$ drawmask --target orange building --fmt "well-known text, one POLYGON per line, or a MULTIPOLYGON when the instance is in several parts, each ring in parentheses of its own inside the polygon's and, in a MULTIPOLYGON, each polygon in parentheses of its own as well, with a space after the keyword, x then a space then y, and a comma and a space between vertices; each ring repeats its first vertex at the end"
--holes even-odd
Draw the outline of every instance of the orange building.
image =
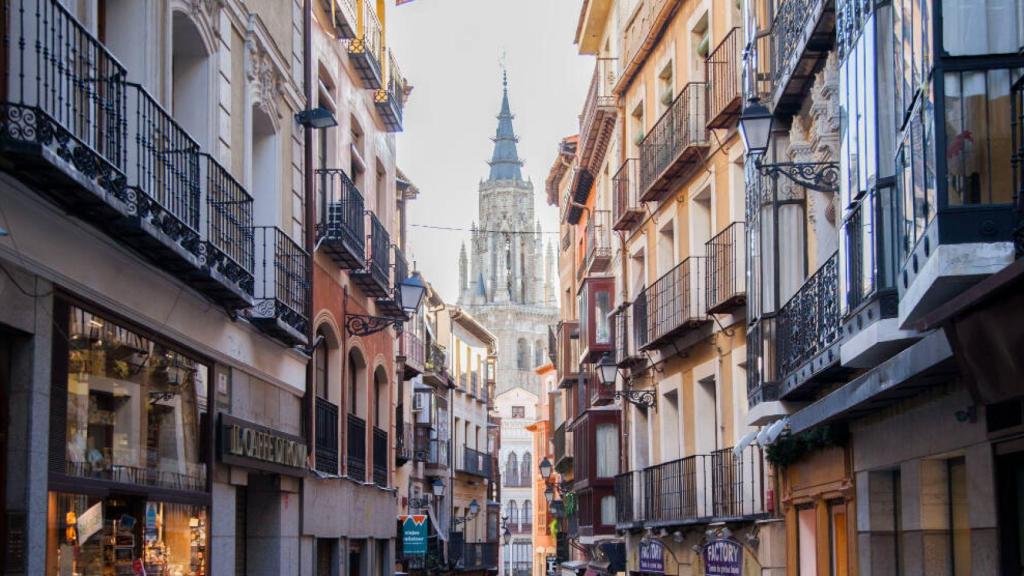
MULTIPOLYGON (((547 574, 549 557, 553 560, 555 556, 555 537, 551 532, 547 501, 544 493, 548 485, 540 475, 538 466, 533 467, 533 492, 532 496, 534 521, 532 538, 533 560, 532 575, 537 576, 547 574)), ((535 422, 525 428, 533 434, 533 451, 539 464, 544 458, 553 463, 554 457, 552 448, 553 430, 549 398, 549 394, 558 393, 557 384, 557 373, 553 364, 549 362, 535 369, 541 380, 541 390, 536 411, 537 417, 535 422)))

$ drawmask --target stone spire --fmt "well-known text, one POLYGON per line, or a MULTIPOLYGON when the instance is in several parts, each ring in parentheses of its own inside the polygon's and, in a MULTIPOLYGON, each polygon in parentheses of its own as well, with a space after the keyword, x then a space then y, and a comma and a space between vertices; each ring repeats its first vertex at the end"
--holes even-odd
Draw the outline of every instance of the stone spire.
POLYGON ((496 135, 493 139, 494 147, 491 160, 488 162, 490 166, 489 182, 504 180, 511 180, 522 181, 521 169, 523 164, 517 153, 517 139, 512 124, 513 116, 510 110, 507 81, 507 73, 503 73, 503 96, 500 113, 497 117, 498 123, 496 135))
POLYGON ((547 242, 545 254, 544 295, 544 305, 552 306, 555 300, 554 291, 554 268, 555 256, 551 242, 547 242))
POLYGON ((468 273, 467 268, 468 262, 465 242, 462 241, 459 258, 459 289, 460 297, 466 292, 468 287, 467 283, 468 273))

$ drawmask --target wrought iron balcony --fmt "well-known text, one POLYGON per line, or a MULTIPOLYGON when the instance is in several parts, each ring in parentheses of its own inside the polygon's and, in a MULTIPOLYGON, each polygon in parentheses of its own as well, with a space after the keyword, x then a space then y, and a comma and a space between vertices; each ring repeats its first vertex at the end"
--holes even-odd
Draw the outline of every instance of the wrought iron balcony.
POLYGON ((424 372, 424 379, 430 383, 441 385, 448 385, 447 361, 447 357, 445 349, 437 343, 429 340, 425 351, 424 372))
POLYGON ((685 259, 678 265, 641 292, 633 303, 634 338, 639 351, 652 349, 687 330, 696 328, 707 322, 705 285, 702 277, 705 273, 705 258, 693 256, 685 259))
POLYGON ((724 313, 746 302, 746 238, 744 222, 733 222, 706 243, 707 265, 707 300, 709 313, 724 313))
POLYGON ((334 475, 338 474, 339 456, 339 423, 338 419, 339 411, 338 406, 318 396, 315 401, 315 466, 317 471, 334 475))
MULTIPOLYGON (((730 448, 704 454, 691 456, 649 467, 642 471, 642 500, 631 494, 632 511, 625 506, 618 508, 622 513, 617 519, 619 523, 626 524, 641 521, 649 525, 663 526, 677 524, 740 521, 766 517, 773 513, 766 495, 770 485, 766 462, 759 446, 749 446, 738 455, 730 448), (635 506, 642 502, 642 508, 635 506)), ((634 473, 630 477, 630 488, 636 489, 638 476, 634 473)), ((623 490, 627 482, 623 480, 623 490)))
POLYGON ((373 481, 377 486, 388 487, 388 469, 389 451, 388 432, 375 426, 372 431, 373 463, 373 481))
POLYGON ((349 177, 340 169, 316 169, 316 176, 320 190, 320 217, 317 227, 318 246, 340 266, 350 270, 363 268, 365 261, 365 218, 363 197, 349 177))
POLYGON ((741 89, 743 40, 740 28, 736 27, 729 31, 719 44, 708 56, 705 63, 709 94, 708 109, 708 129, 724 129, 732 127, 738 120, 741 109, 742 99, 741 89))
POLYGON ((423 373, 425 361, 425 346, 423 340, 415 330, 407 329, 402 332, 402 353, 405 359, 405 379, 410 379, 423 373))
POLYGON ((456 471, 484 478, 491 478, 491 458, 489 454, 472 449, 468 447, 461 447, 462 454, 461 458, 457 459, 456 466, 456 471))
POLYGON ((497 570, 498 566, 498 542, 465 542, 462 546, 461 556, 457 563, 457 570, 462 571, 497 570))
POLYGON ((777 347, 776 330, 776 318, 772 316, 764 316, 759 318, 748 327, 747 336, 747 389, 749 406, 753 407, 763 402, 770 402, 779 400, 777 361, 776 360, 777 347))
POLYGON ((616 522, 619 527, 629 527, 639 525, 646 519, 645 512, 646 492, 645 473, 642 469, 624 473, 616 476, 614 492, 616 503, 616 522))
MULTIPOLYGON (((400 416, 396 420, 399 434, 396 440, 396 465, 400 466, 412 460, 414 456, 414 446, 413 423, 406 421, 400 416)), ((401 402, 396 412, 401 415, 401 402)))
POLYGON ((321 0, 325 13, 329 15, 333 20, 335 32, 338 39, 352 39, 356 37, 358 25, 357 6, 357 0, 321 0))
POLYGON ((586 224, 586 260, 584 268, 587 275, 606 272, 611 261, 612 251, 610 227, 611 213, 607 210, 592 210, 586 224))
POLYGON ((613 201, 613 219, 612 230, 630 231, 643 220, 645 213, 643 205, 639 202, 639 159, 631 158, 625 161, 612 179, 614 196, 613 201))
POLYGON ((839 355, 837 347, 841 336, 838 283, 838 254, 833 254, 782 307, 777 316, 777 342, 778 372, 781 382, 780 397, 793 399, 805 396, 810 391, 798 385, 838 363, 839 355))
POLYGON ((617 114, 616 99, 613 89, 617 80, 618 59, 600 57, 596 59, 594 72, 580 119, 580 134, 577 150, 580 165, 588 168, 592 173, 599 171, 613 133, 617 114))
POLYGON ((384 297, 391 294, 390 275, 390 261, 391 243, 389 234, 375 213, 368 212, 369 230, 367 249, 363 268, 350 274, 353 282, 358 286, 369 296, 379 298, 384 297))
POLYGON ((391 292, 387 295, 376 300, 379 311, 384 315, 394 318, 404 319, 408 317, 401 305, 400 284, 409 277, 408 266, 407 262, 401 249, 396 245, 392 246, 393 256, 393 263, 391 287, 391 292))
POLYGON ((845 269, 844 305, 843 316, 855 315, 867 302, 879 298, 882 302, 877 319, 896 317, 897 300, 895 292, 897 269, 899 260, 898 247, 900 209, 899 196, 892 188, 872 189, 859 201, 848 209, 842 225, 841 237, 845 246, 844 255, 845 262, 839 262, 845 269))
POLYGON ((254 293, 254 306, 247 312, 250 321, 269 334, 289 344, 306 343, 309 318, 309 255, 281 229, 275 227, 261 226, 254 228, 256 267, 254 293))
POLYGON ((231 174, 208 154, 200 154, 200 185, 206 200, 206 263, 207 277, 198 279, 196 283, 200 289, 228 307, 235 309, 245 308, 253 305, 254 272, 253 198, 231 174))
POLYGON ((639 351, 633 338, 634 332, 630 332, 631 318, 633 311, 633 303, 625 303, 614 313, 613 318, 615 353, 615 361, 620 368, 629 368, 645 362, 644 356, 639 351))
POLYGON ((348 41, 348 47, 349 57, 362 83, 363 88, 375 90, 381 89, 383 85, 382 69, 383 55, 383 36, 382 27, 376 12, 375 3, 370 0, 358 0, 357 11, 358 23, 356 37, 348 41))
POLYGON ((574 225, 578 224, 588 197, 593 186, 594 178, 593 173, 584 166, 574 164, 568 179, 568 187, 564 195, 561 206, 563 222, 574 225))
POLYGON ((366 421, 351 413, 346 415, 346 443, 347 447, 346 462, 346 475, 351 478, 364 483, 366 479, 366 421))
POLYGON ((771 51, 771 102, 776 113, 784 115, 794 112, 805 98, 813 83, 816 71, 820 69, 829 52, 835 45, 836 20, 833 0, 782 0, 777 7, 769 34, 771 51))
POLYGON ((387 69, 385 75, 386 85, 375 92, 374 99, 377 111, 380 115, 386 131, 391 132, 400 132, 403 128, 403 112, 407 89, 406 80, 402 75, 392 51, 388 49, 387 69))
POLYGON ((640 144, 640 202, 661 201, 672 189, 672 183, 688 175, 691 170, 700 164, 710 144, 706 118, 707 114, 706 99, 706 83, 692 82, 687 84, 640 144))
POLYGON ((417 438, 416 449, 414 453, 414 457, 415 461, 424 463, 428 468, 437 469, 447 469, 449 465, 449 441, 427 438, 417 438))

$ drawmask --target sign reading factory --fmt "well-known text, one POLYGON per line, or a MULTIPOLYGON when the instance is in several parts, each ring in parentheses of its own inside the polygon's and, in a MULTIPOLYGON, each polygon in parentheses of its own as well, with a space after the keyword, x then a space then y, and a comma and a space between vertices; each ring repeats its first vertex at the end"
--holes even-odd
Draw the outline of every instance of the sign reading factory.
POLYGON ((238 419, 224 414, 220 414, 219 443, 221 460, 228 464, 248 467, 286 474, 298 475, 306 468, 307 448, 301 438, 238 419))
POLYGON ((664 565, 664 546, 659 540, 641 540, 639 548, 639 571, 654 574, 664 574, 665 570, 664 565))
POLYGON ((743 561, 744 551, 742 545, 731 539, 720 538, 710 541, 703 546, 701 555, 704 565, 704 576, 740 576, 743 571, 743 561))

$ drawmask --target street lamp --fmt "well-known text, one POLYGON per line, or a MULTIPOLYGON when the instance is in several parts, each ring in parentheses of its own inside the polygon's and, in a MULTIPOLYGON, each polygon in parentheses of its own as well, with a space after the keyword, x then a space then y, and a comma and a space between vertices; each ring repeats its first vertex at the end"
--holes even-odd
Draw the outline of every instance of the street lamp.
POLYGON ((554 489, 552 485, 548 485, 544 492, 544 494, 546 501, 549 506, 552 502, 554 497, 554 489))
POLYGON ((539 463, 539 468, 542 479, 546 481, 550 478, 553 470, 553 467, 550 461, 546 457, 539 463))
POLYGON ((399 317, 392 317, 355 314, 347 314, 345 318, 345 326, 349 335, 358 336, 368 336, 381 331, 389 327, 393 327, 400 332, 404 324, 418 309, 426 291, 426 286, 418 273, 414 274, 397 285, 396 299, 404 313, 399 317))
POLYGON ((433 493, 436 497, 443 497, 445 490, 445 484, 440 478, 436 478, 431 484, 431 488, 433 493))
POLYGON ((410 315, 414 314, 419 307, 426 291, 426 286, 418 272, 414 272, 411 276, 399 284, 399 294, 401 306, 406 313, 410 315))
POLYGON ((507 525, 502 535, 503 542, 506 546, 510 544, 512 536, 512 535, 507 525))
POLYGON ((618 368, 616 364, 609 353, 605 353, 600 360, 597 367, 598 367, 599 379, 604 386, 609 386, 615 384, 618 368))
POLYGON ((758 97, 754 96, 750 98, 739 119, 739 128, 747 155, 762 155, 767 151, 773 123, 773 114, 760 101, 758 97))
POLYGON ((469 505, 469 516, 474 517, 478 514, 479 510, 479 505, 474 498, 469 505))

